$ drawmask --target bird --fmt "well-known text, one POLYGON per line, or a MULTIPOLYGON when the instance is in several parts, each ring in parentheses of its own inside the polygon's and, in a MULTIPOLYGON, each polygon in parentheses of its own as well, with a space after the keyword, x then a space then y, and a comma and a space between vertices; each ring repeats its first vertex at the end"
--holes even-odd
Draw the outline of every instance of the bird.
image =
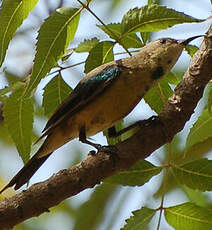
POLYGON ((109 62, 98 67, 92 70, 82 78, 74 89, 56 110, 47 122, 42 135, 37 142, 46 136, 46 138, 41 146, 35 154, 19 171, 0 192, 1 193, 7 189, 15 185, 14 189, 16 190, 29 181, 29 180, 54 151, 71 140, 78 138, 83 143, 88 144, 101 151, 101 145, 92 142, 86 138, 97 133, 113 127, 116 122, 128 115, 150 89, 170 71, 177 61, 183 50, 188 43, 203 35, 197 35, 184 40, 180 40, 171 38, 161 38, 150 42, 141 49, 138 53, 133 56, 109 62))

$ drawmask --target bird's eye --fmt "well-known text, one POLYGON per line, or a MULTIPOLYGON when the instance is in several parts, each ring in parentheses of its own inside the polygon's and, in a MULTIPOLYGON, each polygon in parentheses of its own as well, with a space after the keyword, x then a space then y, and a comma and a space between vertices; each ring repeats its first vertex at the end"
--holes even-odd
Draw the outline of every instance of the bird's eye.
POLYGON ((160 43, 163 44, 165 44, 167 41, 167 39, 160 39, 160 43))

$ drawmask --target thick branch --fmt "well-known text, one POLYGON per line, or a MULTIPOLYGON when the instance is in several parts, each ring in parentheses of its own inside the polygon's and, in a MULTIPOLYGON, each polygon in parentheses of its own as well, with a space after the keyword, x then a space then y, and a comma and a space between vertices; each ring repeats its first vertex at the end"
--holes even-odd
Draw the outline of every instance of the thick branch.
POLYGON ((107 154, 101 152, 94 156, 90 155, 79 164, 65 170, 61 170, 46 181, 33 185, 28 189, 8 199, 6 199, 0 203, 0 225, 1 229, 10 228, 19 223, 33 216, 38 216, 52 207, 58 204, 65 199, 78 193, 85 189, 93 187, 105 178, 122 170, 126 170, 139 160, 146 158, 155 150, 169 141, 181 130, 189 119, 202 95, 206 85, 212 77, 212 37, 206 37, 203 42, 200 49, 192 59, 190 66, 184 76, 183 80, 176 88, 173 96, 168 101, 163 110, 159 116, 162 122, 154 121, 150 122, 147 126, 143 127, 134 135, 123 142, 116 145, 118 150, 117 154, 118 156, 114 165, 114 158, 107 154))

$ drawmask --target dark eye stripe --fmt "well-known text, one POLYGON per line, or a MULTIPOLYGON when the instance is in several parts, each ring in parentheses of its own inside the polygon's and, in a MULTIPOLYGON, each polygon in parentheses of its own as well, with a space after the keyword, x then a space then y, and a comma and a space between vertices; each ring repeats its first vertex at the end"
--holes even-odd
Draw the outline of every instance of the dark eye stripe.
POLYGON ((167 41, 167 39, 160 39, 160 43, 163 44, 165 44, 167 41))

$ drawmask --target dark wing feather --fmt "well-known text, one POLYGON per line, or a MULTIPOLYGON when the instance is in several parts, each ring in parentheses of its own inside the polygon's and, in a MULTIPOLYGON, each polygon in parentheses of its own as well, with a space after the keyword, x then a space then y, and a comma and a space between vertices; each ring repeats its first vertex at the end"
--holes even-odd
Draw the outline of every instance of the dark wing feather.
POLYGON ((46 131, 42 136, 41 138, 46 135, 50 133, 53 128, 57 126, 61 122, 67 119, 77 112, 83 108, 91 101, 97 96, 103 92, 116 78, 120 73, 120 70, 118 66, 114 65, 112 66, 106 67, 98 74, 89 78, 84 81, 81 81, 71 93, 58 108, 48 121, 43 131, 43 132, 46 131))

